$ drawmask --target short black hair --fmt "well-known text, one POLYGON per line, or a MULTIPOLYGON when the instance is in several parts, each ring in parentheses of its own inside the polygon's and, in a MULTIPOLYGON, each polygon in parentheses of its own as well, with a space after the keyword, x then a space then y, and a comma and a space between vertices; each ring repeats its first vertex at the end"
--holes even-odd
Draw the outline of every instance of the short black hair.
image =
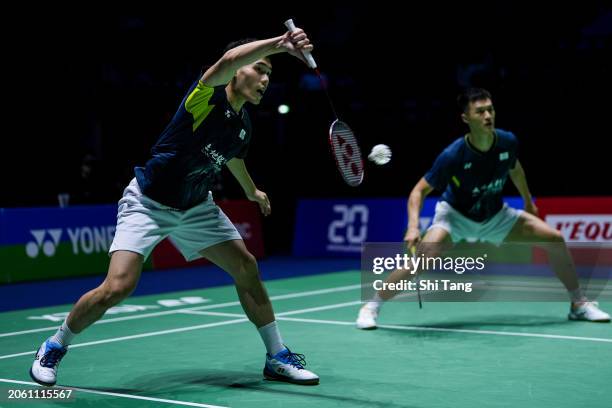
POLYGON ((462 113, 465 113, 470 103, 474 102, 488 99, 492 99, 491 93, 485 89, 481 88, 468 88, 461 93, 457 98, 457 103, 459 108, 462 113))

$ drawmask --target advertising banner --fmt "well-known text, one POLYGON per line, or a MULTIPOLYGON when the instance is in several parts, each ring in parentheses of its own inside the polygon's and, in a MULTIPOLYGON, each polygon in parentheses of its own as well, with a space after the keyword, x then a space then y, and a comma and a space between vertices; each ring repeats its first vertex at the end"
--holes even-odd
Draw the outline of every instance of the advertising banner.
MULTIPOLYGON (((343 200, 321 199, 308 199, 300 200, 297 207, 295 233, 293 252, 294 256, 306 256, 361 257, 362 243, 369 242, 402 242, 405 233, 407 224, 407 198, 382 198, 380 199, 347 199, 343 200)), ((438 198, 431 197, 425 199, 420 216, 420 226, 422 231, 426 230, 431 223, 438 198)), ((523 208, 521 198, 510 197, 505 200, 510 206, 517 208, 523 208)))
MULTIPOLYGON (((537 199, 536 202, 541 218, 554 228, 560 231, 568 245, 575 263, 579 265, 612 265, 612 197, 553 197, 537 199), (580 244, 575 248, 571 248, 574 243, 580 244)), ((544 254, 540 250, 534 254, 537 262, 545 262, 544 254)))
POLYGON ((115 232, 117 205, 101 205, 99 206, 76 206, 60 208, 21 208, 0 210, 0 283, 57 278, 71 276, 94 275, 106 272, 108 265, 108 250, 112 242, 115 232))
MULTIPOLYGON (((115 233, 117 212, 117 204, 108 205, 30 208, 0 209, 0 284, 15 282, 101 274, 106 274, 109 260, 108 252, 115 233)), ((259 210, 256 204, 247 200, 227 200, 218 203, 235 225, 252 253, 258 257, 263 256, 263 243, 259 210)), ((164 240, 154 251, 144 265, 144 269, 155 269, 171 268, 192 265, 186 262, 169 240, 164 240)))

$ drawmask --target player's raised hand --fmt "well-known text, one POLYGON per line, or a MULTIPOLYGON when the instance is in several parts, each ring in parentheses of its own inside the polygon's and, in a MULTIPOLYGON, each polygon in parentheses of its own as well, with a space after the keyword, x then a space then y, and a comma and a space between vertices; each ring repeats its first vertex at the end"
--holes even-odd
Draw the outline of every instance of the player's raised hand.
POLYGON ((287 52, 303 61, 304 63, 308 64, 306 60, 303 55, 303 51, 312 52, 313 48, 314 48, 307 36, 305 32, 301 28, 297 28, 293 31, 289 31, 284 34, 281 40, 280 46, 286 49, 287 52))

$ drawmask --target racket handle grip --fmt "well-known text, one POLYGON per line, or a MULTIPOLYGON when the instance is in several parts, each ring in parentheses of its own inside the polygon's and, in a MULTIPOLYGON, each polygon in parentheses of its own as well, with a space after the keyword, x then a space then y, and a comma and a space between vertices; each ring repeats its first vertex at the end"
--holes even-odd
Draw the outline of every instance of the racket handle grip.
MULTIPOLYGON (((313 69, 317 69, 317 65, 314 59, 309 51, 302 51, 302 54, 306 60, 309 67, 313 69)), ((292 19, 288 19, 284 24, 288 30, 292 32, 296 30, 296 27, 292 19)))

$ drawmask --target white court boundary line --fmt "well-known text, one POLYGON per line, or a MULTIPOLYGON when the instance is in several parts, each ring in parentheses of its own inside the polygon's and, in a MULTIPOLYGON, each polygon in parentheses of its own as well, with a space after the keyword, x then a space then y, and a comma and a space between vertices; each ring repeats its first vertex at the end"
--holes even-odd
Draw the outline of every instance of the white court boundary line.
POLYGON ((185 310, 178 313, 183 314, 196 315, 215 316, 230 317, 239 318, 243 318, 247 316, 245 314, 231 313, 215 312, 195 311, 185 310))
MULTIPOLYGON (((86 393, 132 399, 157 402, 165 403, 169 404, 195 407, 212 408, 229 408, 229 407, 214 405, 191 402, 150 397, 121 393, 102 391, 94 390, 85 388, 73 387, 55 386, 54 389, 72 390, 86 393)), ((5 383, 36 386, 41 387, 38 383, 22 381, 0 378, 0 383, 5 383)), ((61 402, 62 400, 58 399, 52 400, 51 401, 61 402)), ((69 399, 64 402, 71 402, 69 399)))
MULTIPOLYGON (((612 343, 612 339, 535 333, 513 332, 443 328, 414 326, 377 325, 382 328, 411 331, 429 331, 508 336, 530 337, 554 339, 586 341, 612 343)), ((230 313, 204 312, 189 310, 184 310, 180 313, 203 315, 242 317, 237 319, 196 326, 181 328, 149 333, 78 344, 70 347, 80 347, 92 345, 172 333, 239 323, 249 321, 243 315, 230 313)), ((355 322, 345 321, 283 317, 288 315, 340 308, 360 304, 362 301, 355 301, 328 305, 312 308, 290 311, 277 314, 278 320, 346 326, 353 326, 355 322)), ((206 404, 141 396, 119 393, 100 391, 83 388, 55 386, 60 389, 72 389, 80 392, 124 398, 158 402, 178 405, 209 408, 228 408, 219 406, 206 404)), ((35 383, 0 378, 0 382, 6 383, 39 386, 35 383)), ((22 353, 17 355, 31 354, 32 352, 22 353)), ((11 356, 2 356, 1 358, 8 358, 11 356)))
MULTIPOLYGON (((280 317, 289 315, 306 313, 310 312, 340 308, 344 307, 357 305, 363 303, 360 301, 353 301, 349 302, 328 305, 310 308, 302 309, 291 311, 275 313, 275 317, 280 317)), ((230 317, 245 317, 245 314, 227 313, 212 312, 190 311, 185 311, 181 312, 185 314, 204 315, 223 316, 230 317)))
MULTIPOLYGON (((166 330, 150 332, 127 336, 117 337, 101 340, 70 345, 70 349, 81 347, 100 344, 104 344, 113 342, 129 340, 140 338, 169 334, 188 331, 220 326, 239 323, 247 322, 248 318, 243 317, 243 318, 212 323, 166 330)), ((0 356, 0 360, 15 357, 26 355, 34 355, 35 351, 29 351, 13 354, 0 356)))
MULTIPOLYGON (((200 306, 157 312, 99 320, 93 324, 103 324, 138 319, 182 313, 186 311, 203 310, 207 310, 240 305, 240 301, 233 301, 217 304, 209 304, 204 306, 200 306)), ((270 297, 272 301, 289 299, 319 295, 359 289, 368 284, 355 284, 349 285, 317 290, 298 292, 282 295, 278 295, 270 297)), ((0 333, 0 338, 5 337, 28 334, 47 331, 56 330, 59 325, 26 330, 13 332, 0 333)), ((510 281, 511 285, 506 285, 509 291, 521 291, 513 285, 521 286, 520 281, 510 281)), ((552 292, 545 284, 544 287, 525 289, 522 290, 532 291, 552 292)), ((415 295, 413 293, 399 294, 396 298, 410 297, 415 295)), ((604 293, 612 289, 603 289, 604 293)), ((492 286, 502 287, 502 285, 494 285, 492 286)), ((523 285, 527 286, 524 282, 523 285)))
MULTIPOLYGON (((572 336, 542 334, 538 333, 496 331, 440 328, 432 327, 411 326, 379 325, 379 327, 404 330, 425 331, 435 331, 465 333, 480 334, 532 337, 591 341, 608 342, 612 343, 612 339, 572 336)), ((135 335, 111 338, 102 340, 71 345, 71 348, 128 340, 200 329, 244 322, 249 320, 244 317, 237 319, 206 324, 139 334, 135 335)), ((285 316, 339 308, 357 305, 363 303, 360 301, 353 301, 316 307, 278 313, 276 315, 281 320, 289 320, 285 316)), ((235 317, 244 315, 216 312, 198 312, 197 308, 187 308, 174 311, 172 313, 202 314, 235 317)), ((35 354, 35 350, 30 351, 0 356, 0 360, 27 355, 35 354)), ((353 324, 353 322, 332 321, 303 319, 304 322, 335 322, 327 324, 339 324, 344 325, 353 324)), ((361 285, 351 285, 352 288, 356 287, 361 287, 361 285)), ((292 295, 300 295, 299 294, 281 295, 286 297, 292 295)), ((218 304, 219 307, 226 304, 218 304)), ((238 302, 229 302, 233 304, 238 302)))
MULTIPOLYGON (((612 339, 604 338, 586 337, 562 335, 516 332, 480 330, 442 328, 423 326, 378 325, 378 327, 392 329, 416 331, 431 331, 494 335, 545 338, 601 342, 612 343, 612 339)), ((281 320, 299 322, 328 324, 337 325, 352 326, 356 325, 354 321, 344 321, 313 319, 309 319, 285 317, 285 316, 316 311, 333 309, 356 305, 362 303, 359 301, 328 305, 315 308, 285 312, 276 314, 277 320, 281 320)), ((219 314, 215 313, 215 315, 224 315, 234 317, 241 317, 245 315, 227 313, 219 314)), ((195 312, 184 312, 190 314, 199 314, 204 315, 209 313, 203 312, 193 311, 195 312)))
MULTIPOLYGON (((213 315, 219 316, 240 317, 237 319, 224 321, 206 324, 166 330, 151 332, 128 336, 118 337, 95 341, 70 345, 70 348, 75 348, 87 346, 135 339, 175 333, 180 332, 189 331, 231 324, 240 323, 250 321, 244 315, 236 314, 213 312, 205 312, 190 310, 183 310, 179 313, 190 314, 213 315)), ((322 306, 278 313, 275 315, 281 317, 287 315, 306 313, 315 311, 326 310, 356 305, 361 303, 361 301, 354 301, 349 302, 322 306)), ((29 351, 0 356, 0 360, 27 355, 33 355, 37 350, 29 351)))
MULTIPOLYGON (((234 301, 217 304, 214 304, 157 312, 99 320, 93 324, 102 324, 153 317, 182 313, 186 311, 203 310, 207 310, 240 305, 240 301, 234 301)), ((357 284, 303 292, 297 292, 284 295, 280 295, 269 297, 272 301, 312 296, 345 291, 349 291, 355 289, 360 289, 368 284, 357 284)), ((5 337, 42 332, 46 331, 57 330, 59 325, 13 332, 0 333, 0 338, 5 337)), ((546 287, 522 289, 528 291, 536 291, 547 292, 552 291, 546 287)), ((416 295, 412 293, 399 294, 396 298, 410 297, 416 295)), ((515 288, 507 285, 504 289, 511 291, 520 291, 521 289, 515 288)), ((501 287, 503 285, 493 285, 501 287)), ((609 291, 604 289, 605 293, 609 291)), ((513 282, 515 285, 517 282, 513 282)))
MULTIPOLYGON (((422 326, 410 326, 388 325, 381 324, 376 327, 412 331, 428 331, 449 332, 490 335, 513 336, 557 339, 602 342, 612 343, 612 339, 606 338, 585 337, 535 333, 521 332, 492 331, 488 330, 453 329, 422 326)), ((352 326, 356 323, 352 321, 342 321, 315 319, 292 318, 286 317, 280 317, 279 320, 293 321, 297 322, 316 323, 348 326, 352 326)))
MULTIPOLYGON (((114 318, 99 320, 93 324, 104 324, 129 320, 169 315, 194 310, 206 310, 240 305, 240 301, 233 301, 224 303, 178 309, 159 312, 148 313, 137 315, 114 318)), ((270 297, 271 301, 313 296, 317 295, 347 291, 355 289, 359 289, 364 285, 360 284, 335 287, 310 291, 298 292, 282 295, 278 295, 270 297)), ((58 330, 59 324, 54 326, 13 332, 0 333, 0 338, 46 331, 53 330, 58 330)))

